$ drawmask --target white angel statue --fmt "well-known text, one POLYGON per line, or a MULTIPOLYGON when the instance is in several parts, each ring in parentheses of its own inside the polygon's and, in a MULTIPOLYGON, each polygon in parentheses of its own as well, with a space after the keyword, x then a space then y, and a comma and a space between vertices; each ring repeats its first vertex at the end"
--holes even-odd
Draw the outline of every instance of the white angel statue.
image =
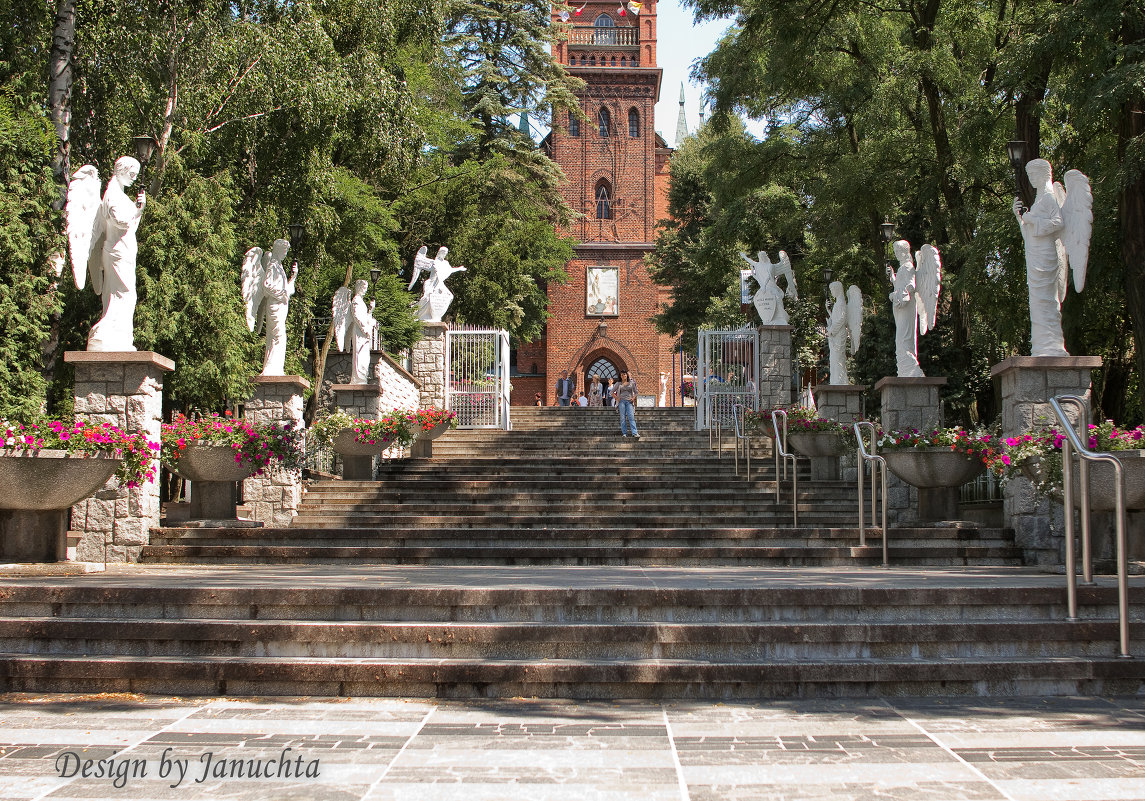
POLYGON ((766 252, 760 250, 757 254, 757 260, 753 261, 744 253, 740 253, 741 258, 752 266, 752 273, 760 288, 753 297, 753 302, 763 325, 786 325, 790 322, 783 303, 784 296, 796 300, 798 295, 790 260, 786 252, 781 250, 778 255, 778 263, 771 262, 766 252), (785 277, 786 292, 779 289, 777 282, 778 277, 785 277))
POLYGON ((423 285, 423 294, 417 305, 416 318, 424 322, 441 322, 454 297, 444 283, 455 272, 466 271, 464 266, 454 267, 447 261, 448 248, 443 246, 439 250, 436 257, 431 261, 427 256, 427 246, 422 246, 414 257, 413 272, 409 289, 412 289, 422 271, 428 273, 423 285))
POLYGON ((1091 185, 1088 178, 1078 170, 1070 170, 1064 175, 1065 186, 1052 181, 1052 167, 1045 159, 1034 159, 1026 164, 1027 174, 1037 193, 1032 208, 1024 213, 1020 199, 1015 199, 1013 211, 1020 225, 1025 247, 1031 323, 1031 356, 1067 356, 1061 325, 1061 304, 1066 294, 1070 267, 1072 271, 1075 290, 1081 292, 1084 287, 1093 222, 1091 185))
POLYGON ((371 300, 368 307, 363 299, 368 287, 368 281, 358 279, 355 283, 352 299, 348 287, 341 287, 335 293, 333 301, 333 316, 337 346, 340 352, 345 352, 345 346, 348 334, 352 347, 352 369, 351 384, 366 384, 368 381, 371 353, 379 323, 373 315, 377 303, 371 300))
POLYGON ((849 337, 851 343, 850 354, 853 355, 859 348, 862 317, 862 296, 858 287, 854 285, 848 288, 844 299, 843 283, 836 281, 829 284, 832 300, 827 303, 828 314, 827 333, 829 352, 829 385, 850 385, 846 362, 847 350, 846 345, 849 337))
POLYGON ((911 245, 907 240, 898 240, 892 245, 899 264, 898 272, 888 267, 889 277, 893 285, 890 296, 896 328, 896 353, 897 375, 901 377, 925 377, 918 361, 917 336, 928 332, 934 325, 941 286, 941 258, 938 250, 930 244, 923 245, 912 260, 911 245))
POLYGON ((87 350, 92 351, 134 351, 133 319, 137 298, 136 285, 137 232, 146 202, 145 192, 140 192, 134 200, 125 193, 138 176, 141 164, 134 158, 125 155, 115 162, 113 173, 101 201, 99 174, 93 165, 85 165, 75 172, 69 184, 66 207, 66 225, 76 286, 83 289, 90 274, 92 288, 102 298, 102 315, 89 334, 87 350))
POLYGON ((298 268, 298 262, 293 263, 291 275, 287 277, 283 264, 290 247, 289 241, 276 238, 269 253, 258 247, 253 247, 245 254, 242 269, 242 293, 246 308, 248 329, 257 334, 266 326, 266 346, 262 376, 283 376, 287 341, 286 322, 290 297, 294 294, 298 268))

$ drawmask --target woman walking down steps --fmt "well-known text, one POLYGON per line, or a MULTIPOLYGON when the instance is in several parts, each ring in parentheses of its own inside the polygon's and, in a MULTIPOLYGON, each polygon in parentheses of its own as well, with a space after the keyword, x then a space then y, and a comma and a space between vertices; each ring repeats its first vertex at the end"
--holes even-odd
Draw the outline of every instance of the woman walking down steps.
POLYGON ((634 411, 637 395, 637 389, 636 384, 627 371, 622 371, 620 383, 616 385, 615 392, 620 414, 620 424, 622 436, 632 436, 639 440, 640 436, 637 429, 634 411))

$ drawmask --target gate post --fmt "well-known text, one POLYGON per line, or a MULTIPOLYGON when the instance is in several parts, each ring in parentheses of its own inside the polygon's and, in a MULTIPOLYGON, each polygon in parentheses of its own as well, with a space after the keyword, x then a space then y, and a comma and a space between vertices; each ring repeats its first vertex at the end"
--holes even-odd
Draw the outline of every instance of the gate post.
POLYGON ((420 384, 420 397, 419 404, 421 408, 433 407, 446 409, 446 353, 447 327, 446 323, 422 322, 423 337, 412 346, 412 375, 420 384))

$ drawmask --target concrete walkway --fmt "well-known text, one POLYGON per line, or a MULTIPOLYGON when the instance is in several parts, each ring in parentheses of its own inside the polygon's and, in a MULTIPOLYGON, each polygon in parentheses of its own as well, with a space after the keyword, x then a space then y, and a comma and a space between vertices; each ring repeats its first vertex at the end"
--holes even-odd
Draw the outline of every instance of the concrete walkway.
POLYGON ((359 799, 405 801, 541 801, 648 800, 721 801, 830 799, 1032 799, 1145 799, 1145 700, 1121 698, 848 700, 844 701, 764 701, 744 704, 527 701, 434 702, 417 700, 188 699, 129 696, 0 696, 0 799, 359 799), (251 770, 271 776, 251 779, 251 770))

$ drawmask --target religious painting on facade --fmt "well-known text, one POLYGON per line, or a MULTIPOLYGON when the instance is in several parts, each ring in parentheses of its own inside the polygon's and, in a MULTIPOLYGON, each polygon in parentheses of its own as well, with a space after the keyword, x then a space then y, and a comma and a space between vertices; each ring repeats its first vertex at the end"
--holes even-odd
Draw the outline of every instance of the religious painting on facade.
POLYGON ((619 271, 617 267, 588 267, 586 277, 586 314, 600 316, 618 316, 618 297, 619 271))

